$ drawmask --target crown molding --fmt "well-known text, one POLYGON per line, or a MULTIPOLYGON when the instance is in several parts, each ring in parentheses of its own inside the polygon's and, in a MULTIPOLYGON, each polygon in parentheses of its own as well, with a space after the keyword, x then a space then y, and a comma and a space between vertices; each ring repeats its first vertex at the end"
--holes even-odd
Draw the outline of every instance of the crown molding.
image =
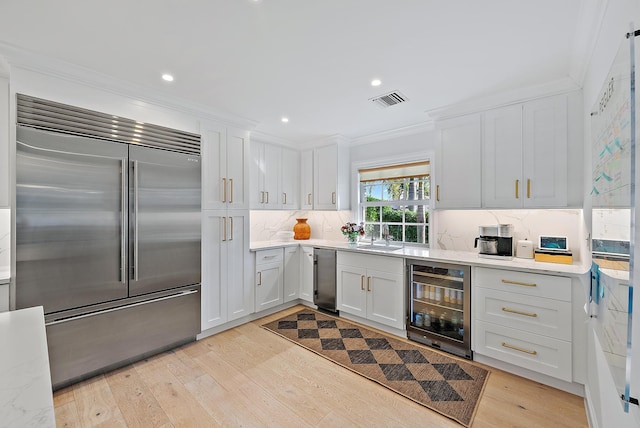
POLYGON ((155 89, 114 78, 98 71, 32 52, 0 41, 0 75, 4 74, 2 69, 7 68, 9 77, 13 68, 22 69, 93 88, 184 113, 202 120, 207 120, 245 129, 252 130, 257 126, 257 121, 226 113, 217 111, 208 106, 163 94, 155 89))
POLYGON ((278 145, 296 149, 300 149, 300 144, 296 142, 283 138, 269 134, 264 133, 259 131, 251 131, 251 140, 266 143, 278 145))
POLYGON ((352 139, 351 146, 359 146, 382 141, 386 141, 400 137, 433 131, 435 128, 435 123, 432 119, 428 121, 404 127, 387 130, 359 137, 352 139))

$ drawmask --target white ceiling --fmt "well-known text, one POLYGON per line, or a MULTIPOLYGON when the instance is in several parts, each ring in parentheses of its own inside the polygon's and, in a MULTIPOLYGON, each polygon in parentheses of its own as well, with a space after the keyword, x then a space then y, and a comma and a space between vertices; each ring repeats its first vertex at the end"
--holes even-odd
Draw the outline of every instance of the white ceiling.
POLYGON ((247 0, 0 0, 0 42, 88 68, 119 80, 140 85, 181 102, 204 106, 214 113, 237 116, 258 123, 254 130, 298 143, 338 134, 352 139, 427 122, 431 111, 475 99, 558 81, 573 81, 579 87, 575 66, 584 6, 582 0, 247 0), (383 110, 367 100, 397 89, 410 101, 383 110), (166 71, 176 76, 171 85, 159 79, 166 71), (383 80, 379 88, 369 85, 373 77, 383 80), (291 119, 286 125, 279 120, 284 114, 291 119))

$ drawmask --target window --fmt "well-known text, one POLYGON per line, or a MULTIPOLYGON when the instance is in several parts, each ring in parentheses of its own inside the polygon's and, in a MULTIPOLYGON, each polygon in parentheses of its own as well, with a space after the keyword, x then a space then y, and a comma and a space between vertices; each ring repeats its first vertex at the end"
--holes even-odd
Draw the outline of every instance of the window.
POLYGON ((430 167, 428 161, 414 163, 364 169, 359 170, 360 192, 360 216, 365 225, 366 239, 382 239, 382 230, 384 224, 388 225, 389 233, 392 240, 406 243, 429 244, 430 167))

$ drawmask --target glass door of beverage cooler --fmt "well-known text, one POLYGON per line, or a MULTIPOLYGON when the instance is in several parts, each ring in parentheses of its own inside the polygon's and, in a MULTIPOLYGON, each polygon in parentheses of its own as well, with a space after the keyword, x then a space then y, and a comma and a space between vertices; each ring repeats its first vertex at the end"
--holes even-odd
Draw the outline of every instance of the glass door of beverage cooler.
POLYGON ((407 261, 409 288, 409 310, 407 326, 408 338, 463 357, 471 359, 472 355, 470 344, 470 266, 441 263, 433 263, 415 260, 407 261))

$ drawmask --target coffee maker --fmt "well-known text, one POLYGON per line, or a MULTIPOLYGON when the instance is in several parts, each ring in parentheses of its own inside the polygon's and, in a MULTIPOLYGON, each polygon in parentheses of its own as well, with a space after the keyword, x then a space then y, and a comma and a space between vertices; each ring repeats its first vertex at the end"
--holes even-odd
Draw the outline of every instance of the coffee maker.
POLYGON ((513 255, 513 225, 509 224, 500 224, 492 226, 479 226, 479 237, 475 238, 474 248, 479 248, 479 257, 503 259, 512 259, 513 255))

